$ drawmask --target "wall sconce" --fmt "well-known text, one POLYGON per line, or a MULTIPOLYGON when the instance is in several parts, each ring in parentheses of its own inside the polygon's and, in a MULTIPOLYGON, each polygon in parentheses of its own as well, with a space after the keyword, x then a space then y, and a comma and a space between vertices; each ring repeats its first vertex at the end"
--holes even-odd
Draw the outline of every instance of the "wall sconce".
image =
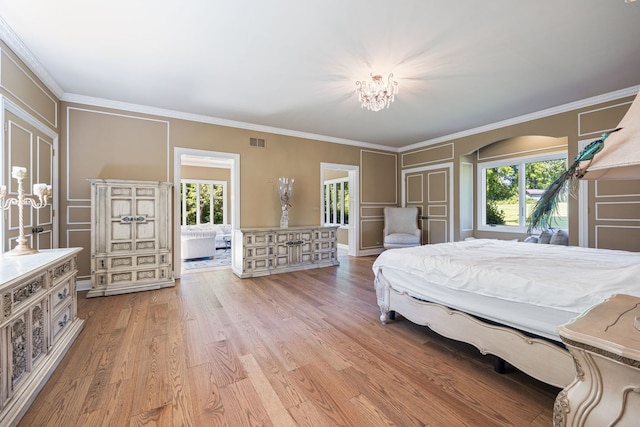
POLYGON ((19 231, 19 236, 16 247, 10 251, 6 252, 4 255, 14 256, 38 253, 37 249, 33 249, 27 244, 27 240, 24 235, 23 207, 27 205, 39 210, 47 205, 48 199, 52 194, 52 190, 51 185, 39 183, 33 185, 33 194, 38 197, 38 203, 33 199, 24 197, 23 181, 27 175, 27 169, 23 167, 12 166, 12 177, 18 181, 18 198, 7 198, 7 189, 5 185, 0 185, 0 208, 7 211, 13 205, 18 205, 19 231))

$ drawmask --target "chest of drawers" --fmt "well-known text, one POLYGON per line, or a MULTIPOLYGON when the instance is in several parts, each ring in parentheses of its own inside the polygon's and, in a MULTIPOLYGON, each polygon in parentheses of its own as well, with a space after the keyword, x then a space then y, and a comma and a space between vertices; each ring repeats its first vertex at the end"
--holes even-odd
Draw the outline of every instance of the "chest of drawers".
POLYGON ((0 269, 0 426, 16 424, 33 401, 81 330, 84 322, 77 317, 76 280, 77 270, 76 255, 82 248, 49 249, 32 255, 16 257, 1 257, 0 269))
POLYGON ((320 267, 338 265, 337 254, 337 226, 310 226, 306 227, 268 228, 259 228, 234 230, 232 247, 235 257, 233 269, 234 273, 241 277, 253 277, 320 267))

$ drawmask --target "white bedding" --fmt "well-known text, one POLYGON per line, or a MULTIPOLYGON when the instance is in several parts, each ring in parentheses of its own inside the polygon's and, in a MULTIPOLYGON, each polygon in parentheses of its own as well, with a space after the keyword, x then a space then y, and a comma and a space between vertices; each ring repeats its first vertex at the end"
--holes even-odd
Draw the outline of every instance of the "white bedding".
POLYGON ((396 290, 418 298, 434 302, 546 337, 558 340, 556 328, 598 303, 616 293, 640 296, 640 253, 553 245, 545 245, 497 240, 477 239, 468 241, 428 245, 418 247, 388 250, 382 253, 372 265, 377 280, 385 280, 396 290))

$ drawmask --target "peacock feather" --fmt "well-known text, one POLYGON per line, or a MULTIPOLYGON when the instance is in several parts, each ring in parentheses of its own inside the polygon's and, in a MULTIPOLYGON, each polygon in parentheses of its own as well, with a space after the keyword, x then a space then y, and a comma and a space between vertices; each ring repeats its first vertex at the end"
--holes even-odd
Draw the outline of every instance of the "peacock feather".
POLYGON ((554 218, 557 217, 559 203, 566 200, 567 194, 575 194, 578 180, 584 176, 594 157, 598 153, 604 148, 604 141, 611 133, 619 131, 621 127, 608 132, 603 133, 601 138, 588 144, 581 152, 576 155, 573 162, 546 190, 543 195, 537 202, 527 220, 528 226, 528 233, 535 229, 548 229, 553 228, 554 222, 554 218), (580 168, 581 162, 586 161, 590 162, 584 167, 580 168))

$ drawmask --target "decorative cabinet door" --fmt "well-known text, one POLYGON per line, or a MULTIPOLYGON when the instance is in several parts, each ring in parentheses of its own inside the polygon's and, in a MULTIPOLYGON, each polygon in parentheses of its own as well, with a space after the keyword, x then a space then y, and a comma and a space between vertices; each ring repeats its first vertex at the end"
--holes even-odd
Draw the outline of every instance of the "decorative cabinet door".
POLYGON ((92 187, 92 289, 88 292, 87 297, 103 296, 155 289, 174 285, 171 251, 172 236, 171 209, 171 183, 117 180, 90 179, 92 187))
POLYGON ((141 188, 126 186, 113 186, 110 192, 110 220, 111 226, 108 231, 107 239, 112 243, 107 252, 115 253, 157 249, 157 231, 156 218, 157 206, 156 189, 147 187, 141 188))
POLYGON ((9 398, 14 392, 28 375, 38 364, 47 352, 46 345, 46 326, 45 321, 46 297, 19 316, 11 323, 9 328, 10 342, 10 371, 9 398))
POLYGON ((275 262, 275 267, 285 267, 309 264, 313 263, 313 247, 312 243, 313 237, 311 229, 307 230, 288 230, 285 229, 276 231, 275 262))

